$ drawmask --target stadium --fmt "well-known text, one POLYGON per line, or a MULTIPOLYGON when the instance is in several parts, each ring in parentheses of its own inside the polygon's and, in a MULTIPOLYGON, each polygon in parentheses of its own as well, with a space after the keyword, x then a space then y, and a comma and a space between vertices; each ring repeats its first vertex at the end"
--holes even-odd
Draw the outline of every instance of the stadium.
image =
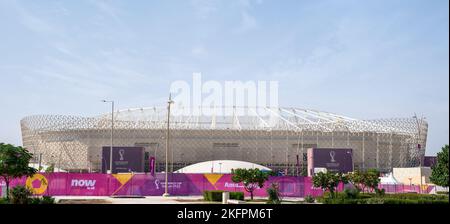
MULTIPOLYGON (((214 112, 209 115, 196 115, 189 109, 174 106, 170 118, 170 150, 168 154, 169 168, 171 172, 195 163, 214 160, 238 160, 259 164, 275 171, 283 171, 290 175, 301 175, 306 165, 306 153, 308 148, 316 147, 337 148, 353 148, 354 169, 363 169, 376 168, 383 172, 390 172, 393 167, 412 167, 420 165, 425 154, 428 124, 425 120, 416 117, 372 120, 361 120, 326 112, 296 108, 257 108, 260 113, 254 109, 245 107, 216 108, 212 111, 225 109, 231 112, 226 115, 214 112)), ((111 113, 94 117, 86 117, 59 115, 36 115, 23 118, 21 124, 23 146, 33 153, 35 162, 39 161, 44 165, 53 165, 56 169, 75 172, 100 172, 102 164, 102 147, 111 145, 111 113)), ((151 156, 156 158, 156 172, 165 171, 165 155, 168 111, 166 107, 152 107, 122 110, 114 112, 113 146, 144 146, 146 158, 151 156)))

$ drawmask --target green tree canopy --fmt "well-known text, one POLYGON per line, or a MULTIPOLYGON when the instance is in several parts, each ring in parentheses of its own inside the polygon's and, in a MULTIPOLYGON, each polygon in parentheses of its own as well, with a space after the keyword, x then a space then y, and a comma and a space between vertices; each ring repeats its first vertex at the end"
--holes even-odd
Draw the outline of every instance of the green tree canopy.
POLYGON ((9 198, 9 187, 10 181, 14 178, 18 178, 24 176, 30 176, 36 173, 36 169, 29 167, 29 162, 33 155, 26 150, 26 149, 19 146, 18 147, 8 144, 0 143, 0 176, 4 180, 6 184, 7 198, 9 198))
POLYGON ((363 171, 355 170, 354 172, 350 173, 347 175, 348 179, 349 182, 353 184, 359 191, 363 191, 364 193, 367 187, 369 191, 373 191, 374 189, 378 189, 378 185, 380 181, 379 176, 380 176, 380 172, 376 169, 368 169, 367 171, 363 171))
POLYGON ((253 169, 243 169, 239 168, 237 169, 232 169, 232 181, 236 183, 238 183, 242 182, 246 191, 250 193, 251 196, 251 200, 253 200, 253 194, 254 190, 258 187, 262 188, 264 186, 264 182, 268 180, 268 173, 262 171, 257 168, 253 169))
POLYGON ((330 196, 334 198, 334 193, 336 189, 340 182, 344 183, 344 184, 348 182, 348 178, 340 173, 330 172, 319 172, 313 176, 313 183, 314 187, 318 187, 325 191, 326 190, 330 191, 330 196))
POLYGON ((437 154, 437 162, 432 168, 432 173, 430 177, 431 182, 435 184, 440 186, 447 187, 449 186, 449 145, 444 145, 446 146, 442 147, 442 151, 437 154))

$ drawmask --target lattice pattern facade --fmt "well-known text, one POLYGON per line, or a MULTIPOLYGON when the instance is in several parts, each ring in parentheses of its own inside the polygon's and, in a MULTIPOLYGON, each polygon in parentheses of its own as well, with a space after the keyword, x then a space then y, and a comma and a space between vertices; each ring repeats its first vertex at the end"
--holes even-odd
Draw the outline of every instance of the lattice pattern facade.
MULTIPOLYGON (((292 175, 298 175, 306 165, 306 149, 312 147, 352 148, 356 169, 376 168, 387 173, 394 167, 409 167, 421 165, 425 152, 428 123, 422 119, 412 118, 376 120, 358 120, 330 113, 292 108, 265 108, 267 116, 260 116, 249 108, 241 108, 248 112, 247 115, 218 116, 220 115, 199 116, 171 115, 171 136, 169 158, 170 170, 176 170, 190 164, 211 160, 224 159, 241 160, 260 164, 276 170, 285 170, 292 175)), ((52 164, 64 170, 77 171, 101 171, 101 147, 110 145, 111 129, 111 113, 96 117, 85 117, 54 115, 39 115, 26 117, 21 122, 23 145, 37 157, 40 153, 43 164, 52 164)), ((148 155, 156 157, 158 171, 163 171, 165 158, 165 143, 167 119, 167 108, 142 108, 125 110, 115 112, 114 133, 114 146, 144 146, 148 155)), ((179 112, 182 108, 173 108, 179 112)), ((237 111, 236 106, 230 110, 237 111)))

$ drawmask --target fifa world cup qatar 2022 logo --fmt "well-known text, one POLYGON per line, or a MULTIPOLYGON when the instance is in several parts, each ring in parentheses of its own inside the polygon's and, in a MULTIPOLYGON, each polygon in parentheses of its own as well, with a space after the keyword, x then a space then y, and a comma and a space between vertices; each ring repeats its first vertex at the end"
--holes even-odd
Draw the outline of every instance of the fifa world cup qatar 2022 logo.
POLYGON ((121 149, 118 151, 119 155, 119 160, 121 161, 125 160, 124 159, 125 150, 123 149, 121 149))
POLYGON ((330 151, 329 156, 330 154, 330 162, 335 163, 336 162, 335 157, 335 151, 330 151))
POLYGON ((340 166, 341 165, 337 162, 335 156, 336 158, 336 152, 333 150, 329 152, 330 160, 330 162, 328 163, 326 163, 327 168, 336 168, 340 166))

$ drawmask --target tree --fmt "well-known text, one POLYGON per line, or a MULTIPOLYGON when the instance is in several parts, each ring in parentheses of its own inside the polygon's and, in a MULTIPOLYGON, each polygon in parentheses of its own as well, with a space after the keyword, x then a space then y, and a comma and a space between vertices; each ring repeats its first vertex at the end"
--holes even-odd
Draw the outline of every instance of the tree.
POLYGON ((362 173, 358 170, 356 170, 351 173, 347 174, 348 180, 358 191, 364 191, 365 186, 364 185, 364 178, 363 173, 362 173))
POLYGON ((267 188, 268 197, 269 195, 268 202, 266 203, 273 204, 281 204, 282 198, 282 196, 279 191, 279 184, 275 182, 274 184, 273 182, 269 188, 267 188))
POLYGON ((380 181, 379 176, 380 176, 380 172, 376 169, 370 169, 366 171, 363 176, 363 184, 367 187, 368 187, 371 192, 375 189, 378 189, 378 185, 380 181))
POLYGON ((330 196, 334 199, 334 193, 336 189, 340 182, 344 183, 344 184, 348 182, 348 178, 340 173, 330 172, 319 172, 313 176, 313 183, 314 187, 320 187, 323 191, 327 190, 330 192, 330 196))
POLYGON ((446 146, 442 147, 442 151, 437 154, 437 162, 432 168, 432 173, 430 177, 430 181, 437 185, 445 187, 449 187, 449 145, 444 145, 446 146))
POLYGON ((378 189, 378 185, 380 181, 379 177, 380 175, 379 171, 375 169, 370 169, 368 170, 363 172, 356 170, 352 173, 350 173, 346 176, 348 176, 348 181, 353 184, 353 186, 360 191, 365 192, 366 188, 370 189, 369 190, 369 191, 373 191, 374 189, 378 189))
POLYGON ((8 144, 0 143, 0 177, 2 177, 5 182, 6 186, 6 195, 9 200, 9 185, 11 180, 15 178, 19 178, 23 176, 30 176, 36 173, 36 169, 29 167, 29 162, 33 155, 26 150, 26 149, 19 146, 18 147, 8 144))
POLYGON ((45 173, 53 173, 55 168, 54 169, 55 165, 53 162, 52 164, 45 169, 45 173))
POLYGON ((261 188, 264 186, 264 182, 269 179, 268 178, 268 174, 265 172, 263 172, 257 168, 253 169, 243 169, 240 168, 236 169, 232 169, 232 178, 231 178, 233 182, 238 183, 242 182, 246 191, 250 193, 251 199, 252 201, 253 199, 253 194, 254 190, 258 187, 261 188))

